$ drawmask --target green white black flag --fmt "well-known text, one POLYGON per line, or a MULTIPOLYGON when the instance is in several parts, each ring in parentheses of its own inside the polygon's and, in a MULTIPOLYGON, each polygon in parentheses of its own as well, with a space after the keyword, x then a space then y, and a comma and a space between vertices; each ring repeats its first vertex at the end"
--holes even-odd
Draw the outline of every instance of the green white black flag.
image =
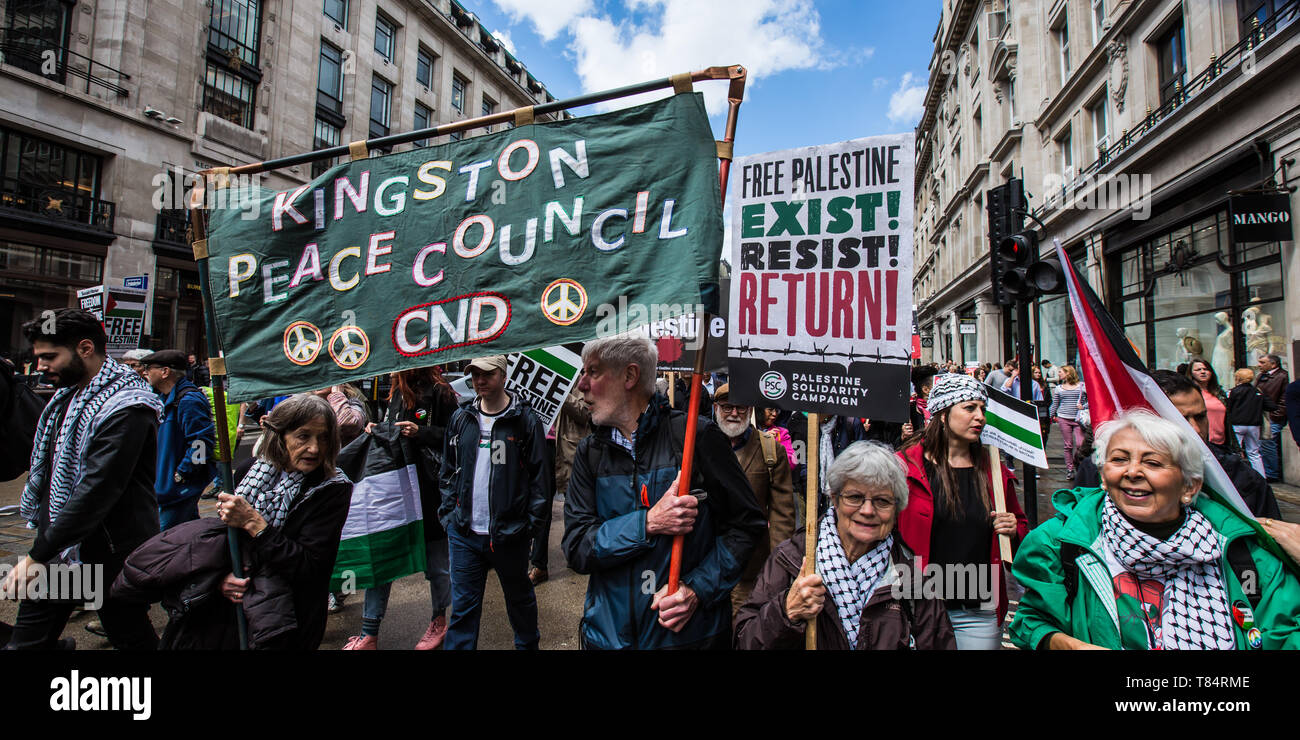
POLYGON ((1048 465, 1036 405, 1023 401, 990 386, 985 411, 986 423, 980 439, 985 445, 994 445, 1011 456, 1041 469, 1047 469, 1048 465))

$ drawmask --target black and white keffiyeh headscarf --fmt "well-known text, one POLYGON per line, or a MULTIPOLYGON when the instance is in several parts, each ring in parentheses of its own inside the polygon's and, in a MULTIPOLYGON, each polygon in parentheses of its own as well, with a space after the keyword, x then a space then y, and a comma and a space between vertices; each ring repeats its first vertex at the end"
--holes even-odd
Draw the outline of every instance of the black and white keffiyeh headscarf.
POLYGON ((31 458, 30 473, 21 497, 20 510, 22 517, 35 526, 41 496, 48 477, 49 487, 48 519, 50 524, 54 523, 81 477, 82 465, 89 443, 107 418, 119 411, 132 406, 141 405, 152 409, 161 420, 163 405, 160 397, 140 375, 109 357, 105 357, 101 368, 85 388, 67 387, 57 390, 45 408, 38 421, 31 458), (70 395, 62 422, 56 426, 58 411, 70 395))
POLYGON ((862 611, 871 595, 891 564, 892 533, 854 563, 849 562, 837 530, 835 507, 831 506, 820 520, 816 553, 816 568, 835 606, 851 646, 856 649, 862 611))
POLYGON ((1226 591, 1221 581, 1219 563, 1222 553, 1218 535, 1204 515, 1188 506, 1185 521, 1179 530, 1167 540, 1159 540, 1137 529, 1126 519, 1107 494, 1102 515, 1103 542, 1121 565, 1140 578, 1158 580, 1163 583, 1163 606, 1159 639, 1162 649, 1235 649, 1236 645, 1226 591))
POLYGON ((295 504, 305 501, 318 490, 334 482, 347 482, 348 479, 342 470, 336 469, 335 474, 304 492, 300 490, 307 474, 297 471, 285 471, 275 464, 265 459, 258 459, 236 488, 236 495, 243 497, 267 522, 268 526, 279 527, 283 525, 289 512, 295 504))

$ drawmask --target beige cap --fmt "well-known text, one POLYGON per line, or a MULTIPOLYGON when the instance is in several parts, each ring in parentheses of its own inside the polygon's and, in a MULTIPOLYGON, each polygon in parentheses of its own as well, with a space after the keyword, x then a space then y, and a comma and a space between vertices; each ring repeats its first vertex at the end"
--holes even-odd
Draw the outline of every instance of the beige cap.
POLYGON ((489 372, 496 370, 500 370, 504 373, 507 368, 507 360, 505 355, 494 355, 475 359, 467 366, 467 370, 475 368, 489 372))

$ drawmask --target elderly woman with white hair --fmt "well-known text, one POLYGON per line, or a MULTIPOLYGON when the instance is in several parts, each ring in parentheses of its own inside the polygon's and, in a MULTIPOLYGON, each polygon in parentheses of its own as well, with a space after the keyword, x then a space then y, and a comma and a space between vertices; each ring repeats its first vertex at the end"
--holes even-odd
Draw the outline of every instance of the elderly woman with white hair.
POLYGON ((1010 631, 1012 642, 1024 649, 1259 649, 1300 648, 1300 583, 1278 557, 1265 548, 1250 520, 1202 493, 1204 469, 1203 448, 1188 429, 1144 410, 1132 410, 1100 426, 1095 447, 1103 487, 1058 491, 1053 499, 1059 515, 1032 531, 1022 546, 1012 571, 1025 590, 1010 631))
POLYGON ((923 596, 938 592, 909 571, 917 565, 912 552, 893 531, 899 513, 908 505, 908 486, 902 462, 883 444, 862 441, 850 445, 834 461, 826 473, 832 501, 820 518, 815 564, 806 563, 803 530, 781 543, 768 559, 749 598, 737 613, 734 626, 739 649, 803 649, 807 620, 816 619, 818 650, 956 649, 954 634, 942 600, 923 596))

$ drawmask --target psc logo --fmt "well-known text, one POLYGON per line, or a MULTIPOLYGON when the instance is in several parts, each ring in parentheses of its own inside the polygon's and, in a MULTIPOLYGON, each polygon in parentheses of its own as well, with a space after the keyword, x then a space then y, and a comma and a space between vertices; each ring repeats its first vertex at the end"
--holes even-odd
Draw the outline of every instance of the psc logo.
POLYGON ((770 400, 775 400, 783 397, 788 389, 788 383, 784 376, 775 370, 764 373, 759 380, 759 389, 761 394, 766 398, 770 400))

